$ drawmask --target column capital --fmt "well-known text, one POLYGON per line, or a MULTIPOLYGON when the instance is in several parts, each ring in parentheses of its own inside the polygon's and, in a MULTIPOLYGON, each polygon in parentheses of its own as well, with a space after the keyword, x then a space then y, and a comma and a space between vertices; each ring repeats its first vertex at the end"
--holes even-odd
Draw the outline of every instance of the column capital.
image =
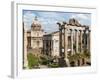
POLYGON ((91 30, 88 31, 91 32, 91 30))
POLYGON ((71 32, 75 30, 71 29, 70 29, 71 32))
POLYGON ((78 30, 82 33, 85 31, 83 30, 78 30))
POLYGON ((77 29, 73 29, 78 32, 80 30, 77 29))

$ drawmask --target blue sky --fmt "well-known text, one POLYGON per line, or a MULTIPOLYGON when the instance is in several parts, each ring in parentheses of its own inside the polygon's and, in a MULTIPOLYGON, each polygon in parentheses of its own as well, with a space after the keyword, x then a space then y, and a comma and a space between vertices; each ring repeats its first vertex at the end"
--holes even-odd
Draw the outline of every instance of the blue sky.
POLYGON ((34 19, 36 15, 38 20, 41 24, 42 26, 42 29, 44 29, 44 31, 49 33, 54 31, 58 31, 58 27, 56 23, 59 22, 65 21, 68 22, 70 18, 74 18, 78 20, 81 24, 88 25, 90 26, 91 24, 91 14, 87 13, 78 13, 64 12, 55 12, 45 11, 41 11, 27 10, 23 10, 23 20, 25 25, 25 29, 27 30, 31 28, 32 21, 34 20, 34 19))

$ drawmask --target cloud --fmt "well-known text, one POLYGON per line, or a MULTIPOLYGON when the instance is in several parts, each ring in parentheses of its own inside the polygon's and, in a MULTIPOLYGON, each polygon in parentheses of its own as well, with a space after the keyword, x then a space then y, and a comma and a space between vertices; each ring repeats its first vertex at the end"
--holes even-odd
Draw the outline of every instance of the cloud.
POLYGON ((72 18, 77 18, 87 20, 88 18, 88 16, 84 14, 75 14, 70 17, 72 18))
POLYGON ((53 18, 39 18, 39 22, 41 23, 42 27, 45 31, 46 32, 50 33, 51 32, 58 30, 58 27, 56 23, 58 22, 53 18))
POLYGON ((91 23, 91 15, 89 14, 82 13, 84 14, 80 13, 81 14, 75 14, 73 13, 70 17, 70 18, 74 18, 78 20, 79 22, 79 23, 87 25, 90 25, 91 23))
POLYGON ((74 13, 70 13, 56 12, 51 12, 47 11, 49 12, 41 11, 28 11, 30 10, 26 11, 28 10, 24 11, 24 15, 23 13, 24 19, 23 18, 25 25, 26 30, 27 29, 30 29, 32 23, 35 16, 37 16, 38 20, 42 26, 42 28, 43 28, 45 32, 51 32, 59 30, 58 29, 58 27, 56 23, 62 21, 60 22, 64 21, 67 21, 71 18, 76 18, 80 23, 85 24, 90 24, 90 16, 87 14, 83 14, 79 13, 81 14, 77 13, 78 14, 74 13))
POLYGON ((24 17, 24 21, 26 28, 25 26, 26 30, 29 29, 30 29, 30 27, 35 16, 37 16, 38 20, 41 24, 43 29, 47 32, 52 32, 59 29, 58 28, 58 27, 56 23, 58 22, 56 21, 64 20, 64 19, 60 14, 53 12, 38 12, 30 11, 32 12, 29 11, 25 12, 24 17))
POLYGON ((39 16, 46 19, 53 19, 58 20, 63 19, 65 18, 61 16, 63 15, 56 13, 58 12, 39 12, 39 16))
POLYGON ((26 30, 30 29, 30 27, 34 18, 36 15, 30 11, 26 11, 23 16, 23 19, 25 27, 26 30))

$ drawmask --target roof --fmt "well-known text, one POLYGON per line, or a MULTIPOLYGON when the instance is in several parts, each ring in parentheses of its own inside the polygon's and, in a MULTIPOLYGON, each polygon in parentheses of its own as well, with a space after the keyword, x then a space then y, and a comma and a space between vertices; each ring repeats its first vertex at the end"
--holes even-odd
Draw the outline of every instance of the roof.
POLYGON ((59 33, 59 31, 54 31, 56 32, 52 32, 44 35, 45 36, 50 36, 54 34, 59 33))

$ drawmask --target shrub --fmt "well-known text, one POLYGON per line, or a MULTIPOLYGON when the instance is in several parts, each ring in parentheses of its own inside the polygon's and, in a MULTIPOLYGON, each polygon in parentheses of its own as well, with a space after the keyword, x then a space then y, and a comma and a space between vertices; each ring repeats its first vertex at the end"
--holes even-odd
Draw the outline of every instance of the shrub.
POLYGON ((70 56, 68 56, 68 58, 70 62, 75 61, 79 59, 80 59, 80 54, 78 53, 75 54, 70 56))
MULTIPOLYGON (((68 56, 69 61, 71 66, 74 66, 76 62, 80 61, 81 60, 85 60, 85 61, 90 60, 90 58, 91 56, 89 51, 87 50, 86 50, 82 53, 77 53, 73 55, 68 56)), ((83 62, 84 65, 84 61, 83 62)), ((91 63, 91 62, 90 61, 90 63, 91 63)))
POLYGON ((56 63, 51 63, 53 64, 49 64, 48 67, 52 68, 56 68, 60 66, 56 63))
POLYGON ((48 63, 48 57, 46 56, 42 56, 40 57, 41 61, 40 63, 43 65, 47 65, 48 63))
POLYGON ((75 66, 75 62, 73 61, 70 62, 71 67, 74 67, 75 66))
POLYGON ((45 55, 42 55, 40 58, 40 63, 43 65, 47 65, 52 62, 53 59, 49 56, 45 55))
POLYGON ((35 56, 31 53, 30 53, 27 55, 28 59, 28 65, 30 69, 35 68, 37 68, 39 63, 38 57, 35 56))

